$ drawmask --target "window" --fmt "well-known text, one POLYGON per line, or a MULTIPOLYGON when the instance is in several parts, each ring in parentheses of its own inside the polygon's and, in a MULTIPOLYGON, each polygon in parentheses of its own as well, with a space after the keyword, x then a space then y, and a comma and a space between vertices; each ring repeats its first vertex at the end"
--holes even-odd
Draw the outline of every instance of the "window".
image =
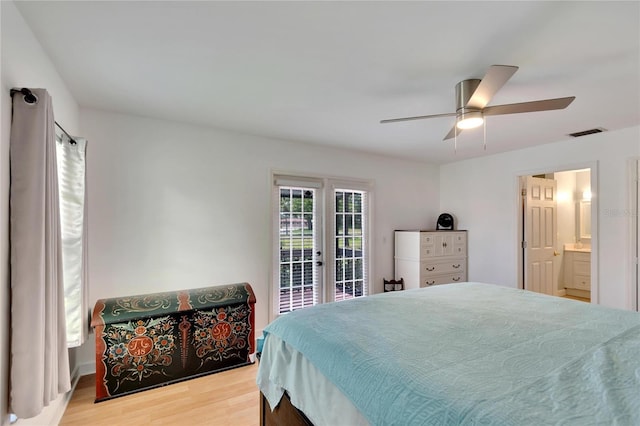
POLYGON ((75 143, 71 143, 68 137, 64 135, 56 135, 56 150, 61 228, 63 277, 65 297, 65 307, 67 342, 68 347, 80 346, 86 340, 88 332, 88 325, 87 269, 86 208, 85 198, 86 192, 86 140, 77 137, 75 143))
POLYGON ((368 241, 370 223, 369 212, 370 193, 369 184, 360 182, 336 181, 329 179, 274 175, 274 267, 272 294, 272 317, 327 301, 337 301, 368 295, 369 257, 368 241), (325 257, 324 241, 328 242, 330 248, 325 257))

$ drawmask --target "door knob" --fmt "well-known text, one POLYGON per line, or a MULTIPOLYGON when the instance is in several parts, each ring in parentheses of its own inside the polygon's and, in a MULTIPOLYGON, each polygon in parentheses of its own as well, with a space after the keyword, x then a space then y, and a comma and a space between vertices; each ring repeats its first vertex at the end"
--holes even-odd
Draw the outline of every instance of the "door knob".
POLYGON ((553 256, 554 255, 555 256, 559 256, 560 254, 560 253, 554 250, 553 256))

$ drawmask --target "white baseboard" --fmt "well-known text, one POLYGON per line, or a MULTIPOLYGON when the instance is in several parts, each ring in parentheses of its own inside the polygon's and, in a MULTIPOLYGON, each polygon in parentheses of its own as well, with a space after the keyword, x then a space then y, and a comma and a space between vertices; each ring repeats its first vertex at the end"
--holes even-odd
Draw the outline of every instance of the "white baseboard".
POLYGON ((96 372, 95 362, 89 362, 81 364, 77 367, 79 377, 91 374, 95 374, 96 372))

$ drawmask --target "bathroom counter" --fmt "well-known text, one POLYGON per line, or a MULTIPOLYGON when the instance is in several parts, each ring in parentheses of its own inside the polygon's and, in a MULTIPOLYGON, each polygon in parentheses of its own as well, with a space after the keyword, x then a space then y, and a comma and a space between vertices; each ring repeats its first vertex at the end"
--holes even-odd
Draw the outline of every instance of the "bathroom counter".
POLYGON ((591 246, 589 245, 568 244, 564 244, 564 251, 580 252, 585 253, 591 253, 591 246))

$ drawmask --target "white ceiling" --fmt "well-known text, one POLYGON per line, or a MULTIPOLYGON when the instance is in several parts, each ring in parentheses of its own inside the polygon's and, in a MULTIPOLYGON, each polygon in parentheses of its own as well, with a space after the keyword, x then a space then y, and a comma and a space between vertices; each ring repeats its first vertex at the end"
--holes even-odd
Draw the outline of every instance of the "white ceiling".
POLYGON ((28 2, 16 4, 81 106, 217 127, 281 139, 336 146, 440 163, 568 139, 567 133, 600 127, 612 130, 640 124, 640 2, 417 2, 327 2, 111 1, 28 2), (380 119, 451 112, 455 110, 454 87, 462 79, 481 78, 491 64, 516 65, 520 68, 488 105, 570 96, 577 98, 566 110, 499 116, 487 118, 487 151, 482 150, 482 129, 466 131, 458 138, 456 153, 452 141, 442 141, 454 122, 452 117, 380 125, 380 119))

